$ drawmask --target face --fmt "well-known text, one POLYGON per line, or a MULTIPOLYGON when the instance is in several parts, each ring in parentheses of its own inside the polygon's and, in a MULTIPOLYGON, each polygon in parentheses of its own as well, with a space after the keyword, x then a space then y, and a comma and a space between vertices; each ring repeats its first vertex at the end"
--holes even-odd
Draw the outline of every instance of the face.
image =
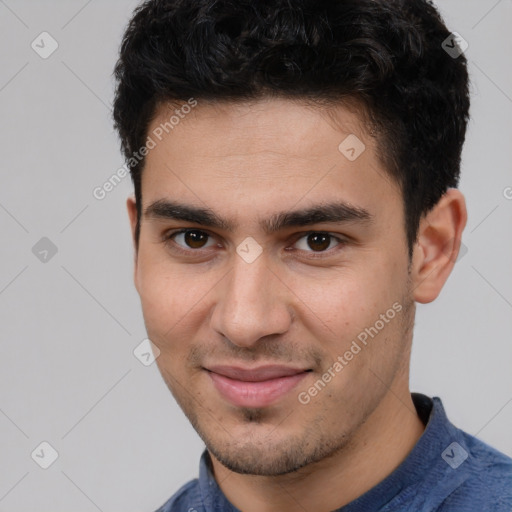
MULTIPOLYGON (((148 155, 142 181, 142 219, 135 275, 148 335, 160 352, 157 363, 165 382, 214 457, 234 472, 264 475, 284 474, 348 448, 392 385, 406 384, 413 309, 401 193, 380 164, 374 140, 368 136, 356 112, 338 106, 328 113, 291 100, 271 99, 251 103, 212 105, 201 102, 166 135, 165 131, 148 155), (364 151, 356 158, 362 146, 354 146, 353 134, 366 145, 364 151)), ((148 130, 149 135, 173 114, 169 107, 161 107, 148 130)), ((135 226, 135 204, 129 200, 129 213, 135 226)))

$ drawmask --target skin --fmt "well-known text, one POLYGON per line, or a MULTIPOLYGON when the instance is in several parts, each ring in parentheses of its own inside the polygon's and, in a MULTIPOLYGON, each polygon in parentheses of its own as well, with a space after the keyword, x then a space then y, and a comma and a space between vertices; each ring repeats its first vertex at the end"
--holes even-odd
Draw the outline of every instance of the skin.
MULTIPOLYGON (((367 134, 358 112, 338 105, 328 113, 300 102, 283 99, 268 99, 251 102, 216 104, 201 103, 148 153, 142 181, 142 211, 157 200, 167 199, 209 209, 236 225, 234 230, 212 229, 193 223, 143 215, 139 243, 135 243, 135 285, 140 296, 148 336, 161 352, 156 361, 165 382, 208 448, 217 482, 228 499, 243 512, 330 511, 349 503, 385 478, 403 461, 425 430, 411 400, 409 388, 409 359, 416 302, 428 303, 436 298, 454 266, 466 220, 465 200, 460 192, 451 188, 422 222, 411 261, 408 257, 401 192, 380 163, 375 140, 367 134), (267 407, 236 407, 217 392, 206 366, 222 364, 251 367, 275 363, 311 370, 294 389, 267 407), (370 213, 370 220, 293 226, 268 234, 259 222, 277 213, 339 200, 370 213), (372 326, 397 302, 402 308, 306 405, 297 400, 299 393, 308 391, 366 328, 372 326), (356 134, 367 148, 355 161, 349 161, 337 147, 350 134, 356 134), (235 250, 250 235, 263 250, 256 260, 248 264, 235 250), (164 239, 183 227, 209 234, 194 244, 185 235, 164 239), (308 232, 332 233, 327 249, 308 241, 308 232)), ((149 127, 148 133, 169 117, 170 107, 163 104, 149 127)), ((131 197, 127 203, 133 234, 136 226, 136 204, 131 197)))

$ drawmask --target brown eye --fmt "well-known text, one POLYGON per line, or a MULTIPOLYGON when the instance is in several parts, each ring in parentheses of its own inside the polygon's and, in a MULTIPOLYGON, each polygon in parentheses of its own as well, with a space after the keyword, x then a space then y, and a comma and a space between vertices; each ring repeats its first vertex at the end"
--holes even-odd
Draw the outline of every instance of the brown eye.
POLYGON ((330 245, 331 239, 330 235, 322 233, 312 233, 307 238, 307 242, 310 248, 316 251, 323 251, 327 249, 330 245))
POLYGON ((184 240, 187 245, 192 248, 202 248, 207 241, 208 237, 206 233, 199 231, 188 231, 184 233, 184 240))
POLYGON ((301 251, 312 253, 322 253, 342 243, 340 239, 328 233, 318 232, 312 232, 301 237, 295 244, 301 251))
POLYGON ((210 238, 209 234, 203 231, 199 230, 183 230, 172 234, 167 237, 168 239, 173 240, 176 245, 183 249, 202 249, 210 246, 207 246, 210 238))

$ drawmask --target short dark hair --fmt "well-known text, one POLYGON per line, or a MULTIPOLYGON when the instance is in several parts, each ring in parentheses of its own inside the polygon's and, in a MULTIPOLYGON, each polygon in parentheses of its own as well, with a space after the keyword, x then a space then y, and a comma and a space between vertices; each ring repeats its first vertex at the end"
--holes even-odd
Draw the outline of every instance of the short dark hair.
MULTIPOLYGON (((422 215, 431 210, 448 188, 458 186, 461 154, 469 113, 469 100, 467 62, 463 54, 453 59, 441 45, 451 35, 431 1, 421 0, 147 0, 136 9, 124 35, 115 69, 116 88, 113 116, 121 141, 121 148, 128 161, 146 142, 148 127, 162 101, 185 102, 190 99, 223 102, 251 100, 272 96, 307 100, 321 104, 354 100, 362 107, 376 137, 379 155, 388 173, 400 186, 403 197, 407 240, 411 254, 422 215)), ((145 162, 144 158, 130 166, 136 197, 138 218, 136 236, 138 242, 142 204, 141 177, 145 162)))

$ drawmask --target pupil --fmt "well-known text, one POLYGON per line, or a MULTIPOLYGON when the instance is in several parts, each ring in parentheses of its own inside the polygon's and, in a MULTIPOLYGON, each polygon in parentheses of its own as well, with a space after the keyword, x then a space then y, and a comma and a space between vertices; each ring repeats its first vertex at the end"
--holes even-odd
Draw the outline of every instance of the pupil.
POLYGON ((328 248, 330 244, 330 235, 326 234, 317 233, 308 235, 308 243, 312 249, 322 251, 328 248))
POLYGON ((204 244, 206 240, 207 234, 199 231, 189 231, 185 233, 185 242, 192 248, 201 248, 204 244))

